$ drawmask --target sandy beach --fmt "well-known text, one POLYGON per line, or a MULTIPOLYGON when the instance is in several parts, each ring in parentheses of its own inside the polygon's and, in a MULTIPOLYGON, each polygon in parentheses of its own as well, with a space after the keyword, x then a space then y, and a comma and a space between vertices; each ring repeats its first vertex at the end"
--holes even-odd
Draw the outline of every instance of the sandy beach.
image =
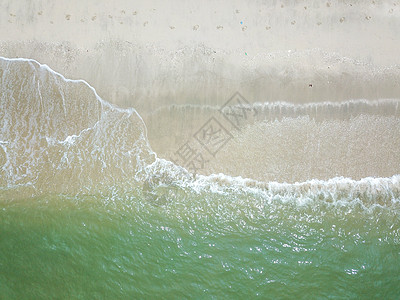
POLYGON ((0 0, 0 299, 398 299, 400 293, 400 0, 113 0, 0 0))
MULTIPOLYGON (((32 1, 27 5, 13 1, 2 1, 0 8, 0 56, 33 58, 69 78, 87 80, 103 99, 122 107, 134 107, 145 121, 151 146, 162 157, 169 159, 174 152, 202 126, 204 122, 237 91, 250 103, 287 103, 297 105, 328 102, 337 103, 354 100, 380 101, 384 99, 397 99, 400 95, 400 59, 398 53, 400 46, 400 1, 207 1, 201 3, 197 1, 119 1, 110 2, 104 1, 87 1, 84 6, 80 1, 60 1, 56 5, 46 1, 32 1)), ((310 176, 327 178, 339 174, 357 178, 372 175, 389 176, 397 167, 374 167, 366 171, 353 171, 356 165, 367 165, 371 159, 356 158, 352 168, 341 167, 342 171, 308 172, 295 177, 268 176, 264 169, 254 176, 259 179, 304 180, 310 176)), ((205 173, 231 171, 226 162, 230 156, 226 154, 227 158, 213 161, 218 164, 205 173)), ((379 137, 359 131, 363 147, 368 147, 369 139, 376 145, 383 145, 379 137)), ((340 157, 347 152, 348 143, 346 139, 337 155, 325 160, 327 165, 340 164, 340 157)), ((235 175, 251 176, 250 166, 231 173, 235 175)), ((398 157, 384 149, 384 157, 398 161, 398 157)), ((336 140, 346 135, 340 130, 331 139, 336 140)), ((304 162, 296 158, 292 164, 300 165, 304 162)), ((375 149, 376 156, 382 157, 382 151, 375 149)), ((389 122, 385 128, 389 131, 394 125, 389 122)), ((296 151, 288 156, 297 157, 296 151)), ((278 156, 272 161, 281 161, 278 156)), ((398 111, 391 111, 397 117, 398 111)), ((326 134, 313 132, 318 136, 326 134)))
POLYGON ((133 2, 120 0, 111 2, 103 1, 87 1, 84 6, 80 1, 60 1, 55 5, 45 1, 32 1, 28 5, 13 1, 2 1, 0 16, 0 55, 8 57, 26 57, 36 59, 70 78, 83 78, 96 88, 102 97, 114 103, 124 106, 135 106, 144 113, 161 105, 176 103, 209 104, 223 104, 236 89, 252 102, 282 101, 303 102, 339 101, 362 98, 373 99, 397 97, 399 93, 399 62, 398 49, 400 42, 400 1, 206 1, 201 4, 197 1, 137 1, 133 2), (313 86, 312 91, 307 88, 311 82, 313 86))

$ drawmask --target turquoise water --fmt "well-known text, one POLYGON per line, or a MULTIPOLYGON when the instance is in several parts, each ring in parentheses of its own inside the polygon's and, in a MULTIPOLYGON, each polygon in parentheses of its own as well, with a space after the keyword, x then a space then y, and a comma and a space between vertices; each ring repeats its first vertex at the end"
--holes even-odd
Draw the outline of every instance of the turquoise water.
POLYGON ((275 298, 375 298, 396 299, 400 294, 400 267, 398 258, 400 254, 400 223, 398 205, 390 208, 381 206, 367 208, 359 201, 336 203, 314 200, 301 204, 297 201, 268 200, 249 194, 227 195, 184 193, 161 204, 148 199, 139 191, 133 194, 71 197, 50 195, 16 201, 0 202, 0 294, 3 299, 37 299, 72 298, 123 299, 135 297, 188 298, 242 298, 246 297, 275 298))
MULTIPOLYGON (((372 178, 368 177, 359 180, 337 177, 326 180, 310 180, 299 183, 264 182, 221 174, 205 176, 192 174, 168 161, 158 158, 149 145, 143 120, 133 108, 123 109, 115 107, 100 98, 92 87, 82 80, 70 80, 33 60, 0 58, 0 299, 81 299, 182 298, 286 298, 319 299, 366 298, 397 299, 400 295, 400 176, 372 178)), ((386 172, 396 163, 396 133, 379 113, 381 102, 371 105, 365 101, 351 105, 351 118, 362 128, 353 115, 357 108, 383 122, 377 131, 386 137, 381 157, 375 162, 386 172)), ((335 137, 345 135, 349 125, 338 118, 336 132, 324 137, 327 147, 320 152, 335 151, 335 137)), ((331 160, 322 167, 311 157, 299 167, 307 171, 329 168, 332 173, 337 165, 331 160)), ((355 143, 355 150, 345 152, 361 155, 374 151, 367 138, 366 145, 355 143)), ((390 119, 397 120, 398 101, 385 101, 382 105, 395 113, 390 119)), ((265 161, 255 160, 257 167, 268 166, 266 154, 265 161)), ((249 154, 247 144, 241 144, 237 149, 249 154)), ((332 109, 330 105, 321 104, 327 116, 332 109)), ((359 168, 357 157, 345 157, 359 168)), ((265 135, 270 147, 275 142, 265 135)), ((290 176, 291 168, 285 168, 286 176, 290 176)), ((308 110, 300 109, 301 114, 308 114, 308 110)), ((256 142, 264 136, 258 134, 256 142)))

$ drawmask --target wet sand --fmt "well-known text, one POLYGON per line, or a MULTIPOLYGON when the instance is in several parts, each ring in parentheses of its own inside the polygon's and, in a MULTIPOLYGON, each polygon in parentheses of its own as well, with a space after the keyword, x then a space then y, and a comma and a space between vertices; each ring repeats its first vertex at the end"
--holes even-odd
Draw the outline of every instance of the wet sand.
MULTIPOLYGON (((207 107, 218 110, 236 91, 240 92, 250 104, 285 102, 298 105, 328 102, 338 103, 356 99, 376 100, 400 98, 400 59, 397 51, 400 47, 400 1, 266 1, 209 1, 205 2, 193 1, 140 1, 133 3, 121 0, 111 3, 104 1, 87 1, 84 6, 78 1, 59 2, 53 5, 45 1, 32 1, 27 5, 5 0, 0 7, 0 56, 33 58, 72 79, 84 79, 93 86, 102 98, 123 107, 135 107, 143 118, 147 126, 150 143, 159 156, 168 158, 213 115, 207 107)), ((270 148, 257 132, 262 124, 248 130, 247 136, 236 136, 235 141, 246 140, 248 151, 246 155, 239 154, 243 144, 214 160, 205 172, 227 172, 232 175, 253 176, 257 179, 288 181, 303 180, 310 178, 328 178, 338 175, 360 178, 366 176, 387 176, 396 172, 399 158, 394 154, 397 138, 385 133, 383 142, 379 133, 371 136, 373 123, 384 132, 389 132, 397 126, 398 112, 391 114, 397 119, 350 121, 346 124, 330 124, 338 130, 329 138, 330 129, 314 126, 312 115, 309 123, 302 125, 303 120, 274 122, 276 138, 289 127, 288 137, 298 135, 297 126, 309 128, 303 140, 291 148, 292 154, 283 158, 279 155, 288 144, 284 138, 282 148, 270 148), (297 156, 296 147, 302 147, 304 158, 315 152, 310 148, 304 150, 304 142, 312 146, 311 132, 328 146, 328 140, 338 141, 344 136, 361 136, 358 144, 360 148, 376 145, 369 150, 374 155, 353 159, 358 153, 347 139, 341 140, 340 150, 319 157, 321 170, 305 171, 303 155, 297 156), (253 161, 268 161, 270 171, 262 169, 254 173, 253 161), (363 130, 361 124, 370 125, 366 133, 349 130, 349 126, 363 130), (235 167, 232 151, 245 159, 235 167), (370 163, 389 159, 389 165, 373 164, 369 167, 359 167, 370 163), (253 140, 263 140, 257 150, 252 150, 253 140), (292 161, 284 167, 282 159, 292 161), (272 170, 275 162, 279 162, 279 168, 272 170)), ((362 113, 355 110, 354 117, 362 113)))

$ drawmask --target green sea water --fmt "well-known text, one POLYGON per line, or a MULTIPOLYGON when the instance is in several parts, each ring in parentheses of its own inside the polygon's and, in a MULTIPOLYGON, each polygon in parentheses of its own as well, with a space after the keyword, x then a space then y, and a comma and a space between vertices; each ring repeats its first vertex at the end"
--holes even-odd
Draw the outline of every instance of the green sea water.
POLYGON ((139 190, 134 192, 70 197, 61 195, 45 195, 35 198, 0 202, 0 299, 117 299, 150 298, 174 299, 181 298, 250 298, 277 299, 291 298, 312 299, 357 299, 362 298, 397 299, 400 295, 400 223, 398 207, 374 205, 367 208, 359 201, 347 201, 340 203, 318 200, 301 203, 295 199, 286 202, 283 198, 266 199, 252 194, 181 193, 161 202, 150 199, 139 190))
MULTIPOLYGON (((321 165, 315 155, 295 167, 309 173, 313 170, 338 171, 338 176, 355 166, 360 170, 367 166, 358 163, 358 157, 369 153, 377 154, 370 159, 386 172, 382 177, 364 177, 358 180, 343 177, 309 176, 310 180, 298 183, 280 183, 232 176, 239 161, 225 161, 233 173, 223 174, 195 175, 169 161, 157 157, 147 138, 147 127, 134 108, 118 108, 101 99, 90 85, 82 80, 70 80, 33 60, 0 58, 0 299, 207 299, 241 299, 246 298, 275 299, 400 299, 400 179, 396 167, 396 161, 398 135, 385 115, 386 110, 395 112, 390 120, 397 120, 399 100, 374 103, 361 102, 344 104, 336 113, 370 115, 386 126, 373 129, 370 135, 385 136, 382 149, 373 148, 369 138, 352 140, 369 124, 363 122, 357 125, 353 135, 346 135, 350 125, 338 118, 340 125, 332 135, 322 135, 328 149, 311 148, 312 153, 335 151, 337 138, 344 136, 349 145, 341 155, 343 170, 330 158, 327 165, 321 165)), ((274 173, 290 177, 293 170, 286 164, 288 157, 281 149, 298 145, 289 143, 279 144, 264 130, 251 142, 267 141, 265 148, 280 144, 281 148, 271 148, 280 155, 284 169, 273 169, 274 173)), ((260 174, 268 170, 270 156, 266 154, 257 160, 252 156, 247 143, 240 143, 238 157, 254 160, 260 174)), ((317 111, 326 110, 326 115, 334 115, 336 109, 323 102, 317 111)), ((291 111, 300 115, 311 113, 307 106, 300 106, 291 111)), ((286 126, 298 127, 298 123, 290 123, 286 126)))

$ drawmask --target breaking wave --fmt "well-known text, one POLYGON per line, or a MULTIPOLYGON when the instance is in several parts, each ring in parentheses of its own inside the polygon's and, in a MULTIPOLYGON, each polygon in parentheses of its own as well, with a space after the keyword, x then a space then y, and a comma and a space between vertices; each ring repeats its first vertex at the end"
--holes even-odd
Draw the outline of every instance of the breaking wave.
MULTIPOLYGON (((317 201, 328 203, 345 203, 357 201, 368 208, 376 205, 397 207, 400 199, 400 176, 395 174, 391 177, 374 178, 370 177, 359 180, 338 177, 327 180, 309 180, 299 183, 282 183, 247 179, 220 174, 204 175, 195 175, 169 161, 157 157, 150 147, 147 137, 147 129, 140 115, 133 108, 127 109, 118 108, 101 99, 93 88, 85 81, 67 79, 47 66, 30 59, 14 59, 0 58, 0 199, 8 199, 23 196, 33 196, 43 193, 93 193, 117 188, 138 190, 149 200, 162 205, 189 193, 200 194, 253 195, 265 201, 293 201, 299 204, 317 201)), ((362 101, 334 104, 329 103, 298 106, 283 104, 256 104, 260 120, 299 116, 305 115, 317 119, 321 115, 332 118, 348 118, 355 106, 361 107, 364 114, 378 113, 397 118, 398 114, 398 101, 387 100, 382 103, 362 101)))

